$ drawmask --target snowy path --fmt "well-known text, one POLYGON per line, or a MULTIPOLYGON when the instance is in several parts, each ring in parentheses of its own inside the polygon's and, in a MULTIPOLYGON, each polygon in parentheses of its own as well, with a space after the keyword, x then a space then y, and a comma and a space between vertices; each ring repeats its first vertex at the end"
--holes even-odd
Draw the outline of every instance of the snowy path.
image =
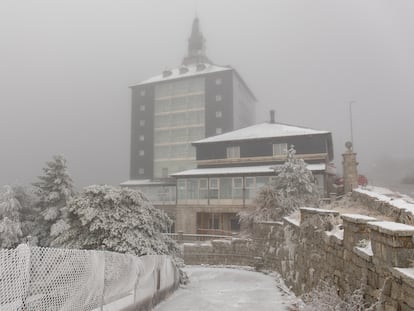
POLYGON ((270 276, 255 272, 249 271, 225 268, 210 268, 198 266, 191 266, 184 269, 190 277, 190 283, 184 288, 180 288, 170 297, 155 308, 155 311, 228 311, 237 310, 250 311, 254 310, 261 311, 284 311, 288 309, 290 299, 287 297, 283 297, 277 288, 275 280, 270 276))

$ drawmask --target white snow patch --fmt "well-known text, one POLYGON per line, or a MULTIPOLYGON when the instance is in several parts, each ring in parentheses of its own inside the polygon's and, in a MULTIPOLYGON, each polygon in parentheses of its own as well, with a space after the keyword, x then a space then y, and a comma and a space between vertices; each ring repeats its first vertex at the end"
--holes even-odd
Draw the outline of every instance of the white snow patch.
POLYGON ((194 144, 228 141, 253 139, 262 138, 282 137, 291 136, 311 135, 322 134, 327 134, 331 132, 301 127, 290 125, 278 123, 261 123, 226 133, 210 137, 194 142, 194 144))
POLYGON ((375 222, 370 222, 368 223, 371 227, 376 229, 380 231, 381 232, 402 236, 410 236, 414 235, 414 226, 407 225, 405 224, 387 221, 379 221, 375 222))
MULTIPOLYGON (((176 177, 182 176, 215 175, 245 174, 252 173, 257 173, 274 174, 276 165, 268 165, 264 166, 256 166, 234 167, 205 168, 194 169, 183 171, 170 175, 176 177)), ((307 164, 306 166, 308 170, 315 171, 323 171, 327 168, 325 163, 321 163, 319 164, 307 164)))
POLYGON ((169 70, 171 74, 165 77, 161 74, 148 79, 141 82, 136 85, 140 85, 162 81, 167 81, 176 79, 180 78, 184 78, 196 76, 221 71, 234 70, 230 67, 226 67, 209 64, 205 63, 207 64, 202 64, 206 67, 202 70, 197 70, 197 64, 185 66, 182 66, 189 70, 184 73, 180 73, 180 68, 176 68, 169 70))
POLYGON ((224 311, 243 310, 248 311, 253 310, 270 311, 287 310, 290 305, 298 300, 283 284, 280 279, 276 279, 276 274, 266 275, 256 272, 237 269, 204 267, 202 266, 187 266, 184 270, 189 276, 190 282, 186 287, 178 290, 167 300, 155 308, 155 311, 179 311, 186 310, 199 311, 197 310, 210 311, 217 310, 224 311))
POLYGON ((355 191, 367 195, 376 199, 380 201, 385 202, 397 208, 404 210, 413 214, 414 216, 414 199, 406 195, 401 194, 385 188, 380 187, 368 186, 369 187, 353 189, 355 191))
POLYGON ((341 225, 336 225, 336 227, 335 225, 331 231, 325 231, 326 235, 330 236, 334 236, 338 239, 343 241, 344 231, 345 230, 341 229, 341 225))

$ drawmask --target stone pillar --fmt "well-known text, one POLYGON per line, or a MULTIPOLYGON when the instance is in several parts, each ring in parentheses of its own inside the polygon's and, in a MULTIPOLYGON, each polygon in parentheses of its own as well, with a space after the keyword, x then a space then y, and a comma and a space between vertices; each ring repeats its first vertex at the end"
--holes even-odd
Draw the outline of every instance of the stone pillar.
POLYGON ((414 226, 410 226, 404 224, 386 221, 379 221, 375 222, 369 222, 371 245, 373 253, 373 264, 380 264, 392 267, 407 268, 411 266, 414 255, 414 244, 413 240, 414 232, 414 226))
POLYGON ((369 234, 370 230, 368 224, 369 222, 373 222, 377 219, 368 216, 356 214, 342 214, 341 217, 343 221, 344 233, 344 245, 347 250, 352 251, 359 241, 364 240, 369 240, 369 234))
POLYGON ((344 192, 345 194, 350 192, 354 189, 358 187, 358 174, 357 167, 358 163, 356 160, 356 153, 353 152, 352 143, 348 142, 344 145, 347 147, 347 151, 343 154, 343 172, 344 188, 344 192))
POLYGON ((309 208, 304 207, 300 208, 300 217, 301 221, 300 226, 305 226, 312 225, 313 227, 320 228, 329 223, 330 218, 335 218, 339 216, 339 212, 331 210, 328 210, 316 208, 309 208))

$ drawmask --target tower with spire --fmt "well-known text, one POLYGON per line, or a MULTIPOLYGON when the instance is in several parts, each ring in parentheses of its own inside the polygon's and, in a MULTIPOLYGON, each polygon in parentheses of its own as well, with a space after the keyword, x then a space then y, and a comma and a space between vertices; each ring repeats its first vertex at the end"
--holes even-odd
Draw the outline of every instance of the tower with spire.
POLYGON ((130 180, 120 185, 137 188, 147 193, 153 202, 163 202, 163 204, 174 204, 176 191, 175 181, 169 178, 170 174, 196 167, 195 149, 191 142, 250 125, 255 124, 255 96, 236 70, 229 66, 220 66, 212 63, 206 56, 206 41, 201 31, 200 21, 197 16, 192 23, 191 32, 188 42, 188 53, 183 59, 181 64, 175 68, 164 70, 159 74, 134 85, 130 87, 132 92, 131 123, 130 180))
POLYGON ((211 61, 207 58, 206 53, 205 39, 201 31, 200 26, 200 22, 197 16, 193 21, 192 27, 191 34, 188 40, 188 55, 183 59, 182 64, 187 65, 199 63, 206 63, 211 64, 211 61))

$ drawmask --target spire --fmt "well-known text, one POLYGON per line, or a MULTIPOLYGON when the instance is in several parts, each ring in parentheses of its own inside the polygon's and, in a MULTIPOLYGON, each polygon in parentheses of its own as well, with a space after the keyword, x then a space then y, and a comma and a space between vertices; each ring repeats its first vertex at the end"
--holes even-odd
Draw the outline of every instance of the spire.
POLYGON ((200 22, 197 16, 193 21, 191 34, 188 40, 188 54, 183 60, 183 65, 186 65, 198 63, 211 63, 211 61, 206 57, 205 52, 205 39, 200 29, 200 22))

